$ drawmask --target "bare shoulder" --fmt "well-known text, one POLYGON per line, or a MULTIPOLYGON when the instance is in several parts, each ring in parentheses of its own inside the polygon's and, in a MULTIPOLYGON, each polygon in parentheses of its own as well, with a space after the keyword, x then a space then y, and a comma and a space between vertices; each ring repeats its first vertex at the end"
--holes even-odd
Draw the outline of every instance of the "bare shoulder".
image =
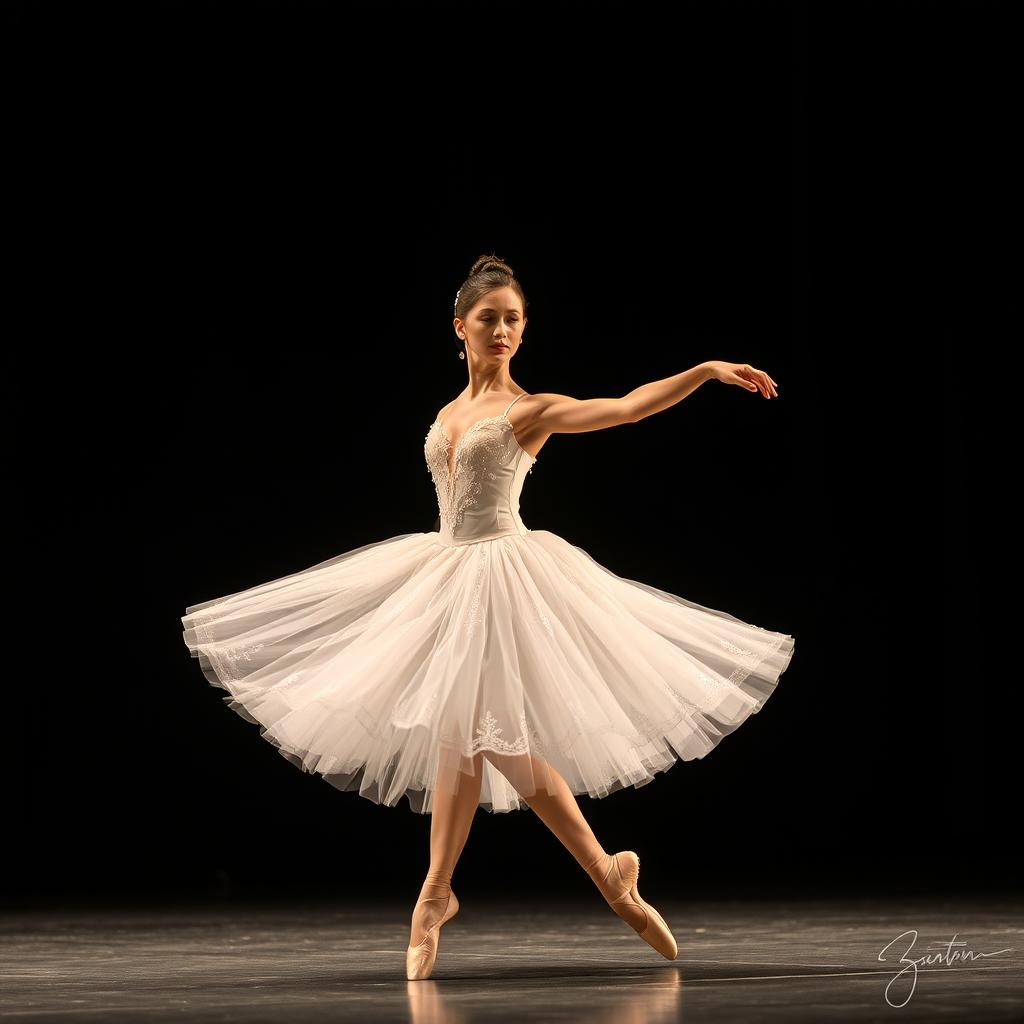
POLYGON ((438 421, 444 418, 456 404, 459 399, 454 399, 442 407, 435 418, 438 421))

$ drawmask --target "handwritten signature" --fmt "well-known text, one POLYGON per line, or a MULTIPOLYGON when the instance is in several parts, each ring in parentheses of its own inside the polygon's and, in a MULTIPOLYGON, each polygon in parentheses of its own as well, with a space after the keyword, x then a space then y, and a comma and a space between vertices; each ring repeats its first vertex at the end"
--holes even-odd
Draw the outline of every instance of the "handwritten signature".
POLYGON ((976 959, 995 956, 1012 951, 1010 948, 988 953, 977 953, 971 950, 959 949, 954 950, 953 946, 964 947, 966 943, 956 941, 956 932, 946 946, 944 952, 929 953, 918 957, 909 957, 918 938, 918 930, 908 929, 895 938, 884 947, 878 955, 879 962, 885 962, 886 958, 885 954, 892 946, 901 940, 909 937, 909 944, 900 957, 899 963, 906 965, 888 983, 885 990, 885 997, 890 1006, 901 1007, 907 1005, 916 987, 918 966, 929 966, 937 963, 947 966, 960 962, 972 961, 976 959), (909 975, 909 991, 905 1000, 901 1003, 893 1003, 890 998, 890 988, 898 981, 909 975))

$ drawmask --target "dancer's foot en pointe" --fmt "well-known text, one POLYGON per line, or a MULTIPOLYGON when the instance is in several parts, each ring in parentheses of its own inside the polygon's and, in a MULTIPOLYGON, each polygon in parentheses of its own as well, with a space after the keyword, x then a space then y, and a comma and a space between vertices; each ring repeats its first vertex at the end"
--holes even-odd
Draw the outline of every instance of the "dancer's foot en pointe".
POLYGON ((593 861, 586 869, 611 908, 636 931, 645 942, 667 959, 674 960, 678 952, 676 940, 665 921, 657 911, 639 896, 637 889, 640 859, 634 851, 622 851, 614 854, 604 854, 593 861))
POLYGON ((428 874, 413 913, 409 944, 406 955, 407 980, 419 980, 429 978, 437 955, 441 926, 457 913, 459 904, 447 878, 433 876, 428 874))

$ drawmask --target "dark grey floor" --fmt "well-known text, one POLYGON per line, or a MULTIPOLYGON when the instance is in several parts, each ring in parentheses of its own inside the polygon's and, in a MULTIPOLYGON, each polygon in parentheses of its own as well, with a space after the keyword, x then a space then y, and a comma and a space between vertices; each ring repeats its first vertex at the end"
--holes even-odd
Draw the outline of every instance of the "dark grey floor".
POLYGON ((516 1020, 632 1024, 674 1021, 1021 1021, 1024 1015, 1024 904, 982 900, 789 902, 657 903, 678 938, 678 960, 664 961, 603 904, 483 903, 460 893, 463 909, 444 929, 432 979, 409 983, 403 974, 409 907, 345 907, 339 904, 120 911, 16 911, 0 916, 0 1017, 13 1020, 110 1021, 407 1021, 436 1023, 516 1020), (941 958, 916 970, 901 967, 900 958, 941 958))

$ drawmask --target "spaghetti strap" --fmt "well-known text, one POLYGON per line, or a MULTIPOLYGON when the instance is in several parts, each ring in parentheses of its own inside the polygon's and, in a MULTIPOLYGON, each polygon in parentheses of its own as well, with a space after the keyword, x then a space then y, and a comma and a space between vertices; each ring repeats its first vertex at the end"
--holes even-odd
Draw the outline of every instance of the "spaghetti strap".
POLYGON ((511 408, 520 398, 525 397, 527 393, 525 392, 518 396, 511 402, 502 415, 503 417, 507 417, 507 414, 511 408))

